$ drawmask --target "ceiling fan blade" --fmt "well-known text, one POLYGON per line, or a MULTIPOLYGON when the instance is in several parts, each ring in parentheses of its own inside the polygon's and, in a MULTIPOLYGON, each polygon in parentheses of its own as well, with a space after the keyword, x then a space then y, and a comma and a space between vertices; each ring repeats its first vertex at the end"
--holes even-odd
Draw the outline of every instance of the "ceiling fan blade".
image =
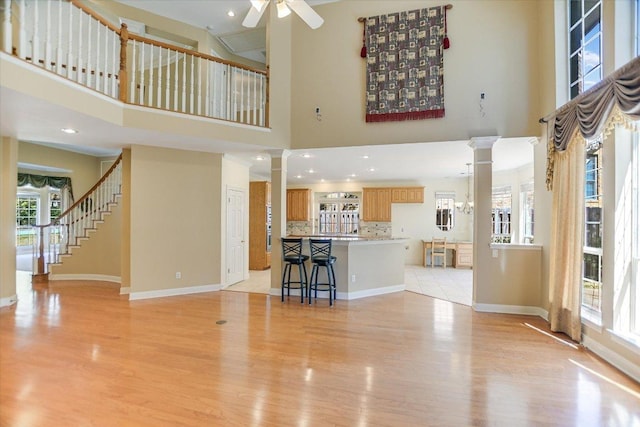
POLYGON ((263 1, 261 9, 256 9, 255 5, 251 6, 245 18, 242 23, 243 27, 253 28, 257 26, 266 8, 268 1, 263 1))
POLYGON ((319 15, 303 0, 286 0, 286 4, 302 19, 305 21, 310 28, 315 29, 319 28, 324 22, 323 18, 319 15))

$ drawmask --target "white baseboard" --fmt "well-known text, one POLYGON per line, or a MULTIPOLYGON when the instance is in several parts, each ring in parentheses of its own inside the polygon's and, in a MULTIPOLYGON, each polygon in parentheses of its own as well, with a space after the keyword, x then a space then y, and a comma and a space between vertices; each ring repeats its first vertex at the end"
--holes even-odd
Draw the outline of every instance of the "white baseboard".
POLYGON ((100 281, 104 281, 108 282, 121 283, 121 279, 120 276, 115 276, 95 274, 50 274, 48 279, 52 281, 61 280, 77 280, 100 281))
MULTIPOLYGON (((397 285, 385 287, 352 292, 336 292, 336 299, 341 300, 350 300, 385 294, 404 291, 406 286, 404 285, 397 285)), ((281 288, 270 288, 268 295, 281 297, 281 288)), ((300 296, 300 289, 293 289, 289 292, 291 297, 300 296)), ((319 291, 318 298, 329 298, 328 291, 319 291)))
POLYGON ((548 312, 540 307, 530 306, 500 305, 502 304, 484 304, 474 303, 473 306, 474 311, 482 312, 510 314, 531 315, 542 317, 545 321, 548 317, 548 312))
POLYGON ((120 295, 126 295, 130 294, 130 287, 121 287, 120 290, 120 295))
POLYGON ((17 295, 11 295, 13 296, 2 298, 0 298, 0 307, 7 307, 12 305, 16 303, 17 301, 17 295))
POLYGON ((640 383, 640 366, 633 363, 619 354, 604 346, 591 338, 587 335, 583 335, 583 346, 585 347, 636 381, 640 383))
POLYGON ((350 300, 363 298, 373 296, 381 295, 398 292, 403 292, 406 288, 405 283, 400 285, 396 285, 384 287, 370 289, 344 293, 339 291, 337 294, 338 299, 345 299, 350 300))
POLYGON ((189 287, 179 288, 175 288, 158 290, 138 292, 129 292, 129 300, 136 300, 156 298, 175 296, 217 291, 221 290, 222 285, 219 284, 215 285, 206 285, 189 287))

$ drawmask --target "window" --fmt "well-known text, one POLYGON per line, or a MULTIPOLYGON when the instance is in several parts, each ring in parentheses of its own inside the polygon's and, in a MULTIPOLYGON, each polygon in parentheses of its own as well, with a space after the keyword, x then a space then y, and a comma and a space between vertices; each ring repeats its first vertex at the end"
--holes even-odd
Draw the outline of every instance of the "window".
POLYGON ((357 234, 359 225, 359 195, 354 193, 337 193, 329 193, 319 194, 318 201, 319 212, 318 221, 318 229, 320 234, 357 234))
POLYGON ((601 0, 569 0, 569 66, 570 100, 602 80, 602 7, 601 0))
POLYGON ((585 170, 585 187, 584 191, 585 203, 583 256, 583 272, 582 305, 586 312, 587 317, 596 317, 599 321, 601 312, 602 278, 602 231, 603 221, 602 178, 602 154, 601 141, 596 141, 587 147, 585 170))
POLYGON ((640 137, 636 133, 633 137, 632 160, 632 201, 631 205, 632 223, 632 251, 631 286, 630 293, 631 297, 630 318, 630 331, 640 336, 640 137))
POLYGON ((534 237, 534 187, 533 182, 521 184, 520 190, 521 210, 521 243, 533 243, 534 237))
POLYGON ((32 246, 35 242, 35 232, 33 228, 38 222, 39 200, 39 194, 19 193, 16 199, 16 229, 17 237, 16 242, 17 246, 32 246))
POLYGON ((492 242, 497 243, 511 243, 511 205, 512 199, 510 186, 494 187, 492 194, 492 242))
POLYGON ((439 229, 445 231, 452 230, 454 227, 455 213, 455 193, 443 192, 435 192, 436 206, 436 224, 439 229))
POLYGON ((640 0, 636 0, 635 7, 635 46, 636 56, 640 55, 640 0))

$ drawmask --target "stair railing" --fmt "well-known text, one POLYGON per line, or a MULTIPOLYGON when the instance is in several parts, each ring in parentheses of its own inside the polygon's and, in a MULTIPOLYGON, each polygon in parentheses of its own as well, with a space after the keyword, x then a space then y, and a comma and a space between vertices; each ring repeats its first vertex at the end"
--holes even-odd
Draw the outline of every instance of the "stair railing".
POLYGON ((48 272, 48 264, 59 263, 62 255, 69 254, 71 247, 79 245, 79 239, 88 237, 88 231, 94 229, 97 221, 102 221, 105 213, 110 211, 111 205, 117 203, 117 196, 121 194, 122 184, 122 155, 120 155, 110 168, 92 188, 57 218, 49 224, 35 226, 37 237, 34 241, 34 276, 46 276, 48 272))
POLYGON ((181 47, 172 45, 131 33, 125 24, 118 26, 103 17, 79 0, 0 0, 3 11, 2 28, 3 50, 33 64, 125 103, 264 127, 268 126, 268 76, 266 72, 181 47))

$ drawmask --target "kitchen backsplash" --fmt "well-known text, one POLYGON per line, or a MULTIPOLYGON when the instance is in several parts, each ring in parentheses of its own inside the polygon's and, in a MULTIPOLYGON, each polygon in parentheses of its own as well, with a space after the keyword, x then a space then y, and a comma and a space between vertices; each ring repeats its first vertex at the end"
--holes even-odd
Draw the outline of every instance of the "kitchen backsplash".
MULTIPOLYGON (((390 222, 360 222, 360 227, 358 235, 365 237, 392 237, 392 227, 390 222)), ((311 221, 287 221, 287 235, 311 235, 314 233, 313 229, 313 225, 311 221)))

